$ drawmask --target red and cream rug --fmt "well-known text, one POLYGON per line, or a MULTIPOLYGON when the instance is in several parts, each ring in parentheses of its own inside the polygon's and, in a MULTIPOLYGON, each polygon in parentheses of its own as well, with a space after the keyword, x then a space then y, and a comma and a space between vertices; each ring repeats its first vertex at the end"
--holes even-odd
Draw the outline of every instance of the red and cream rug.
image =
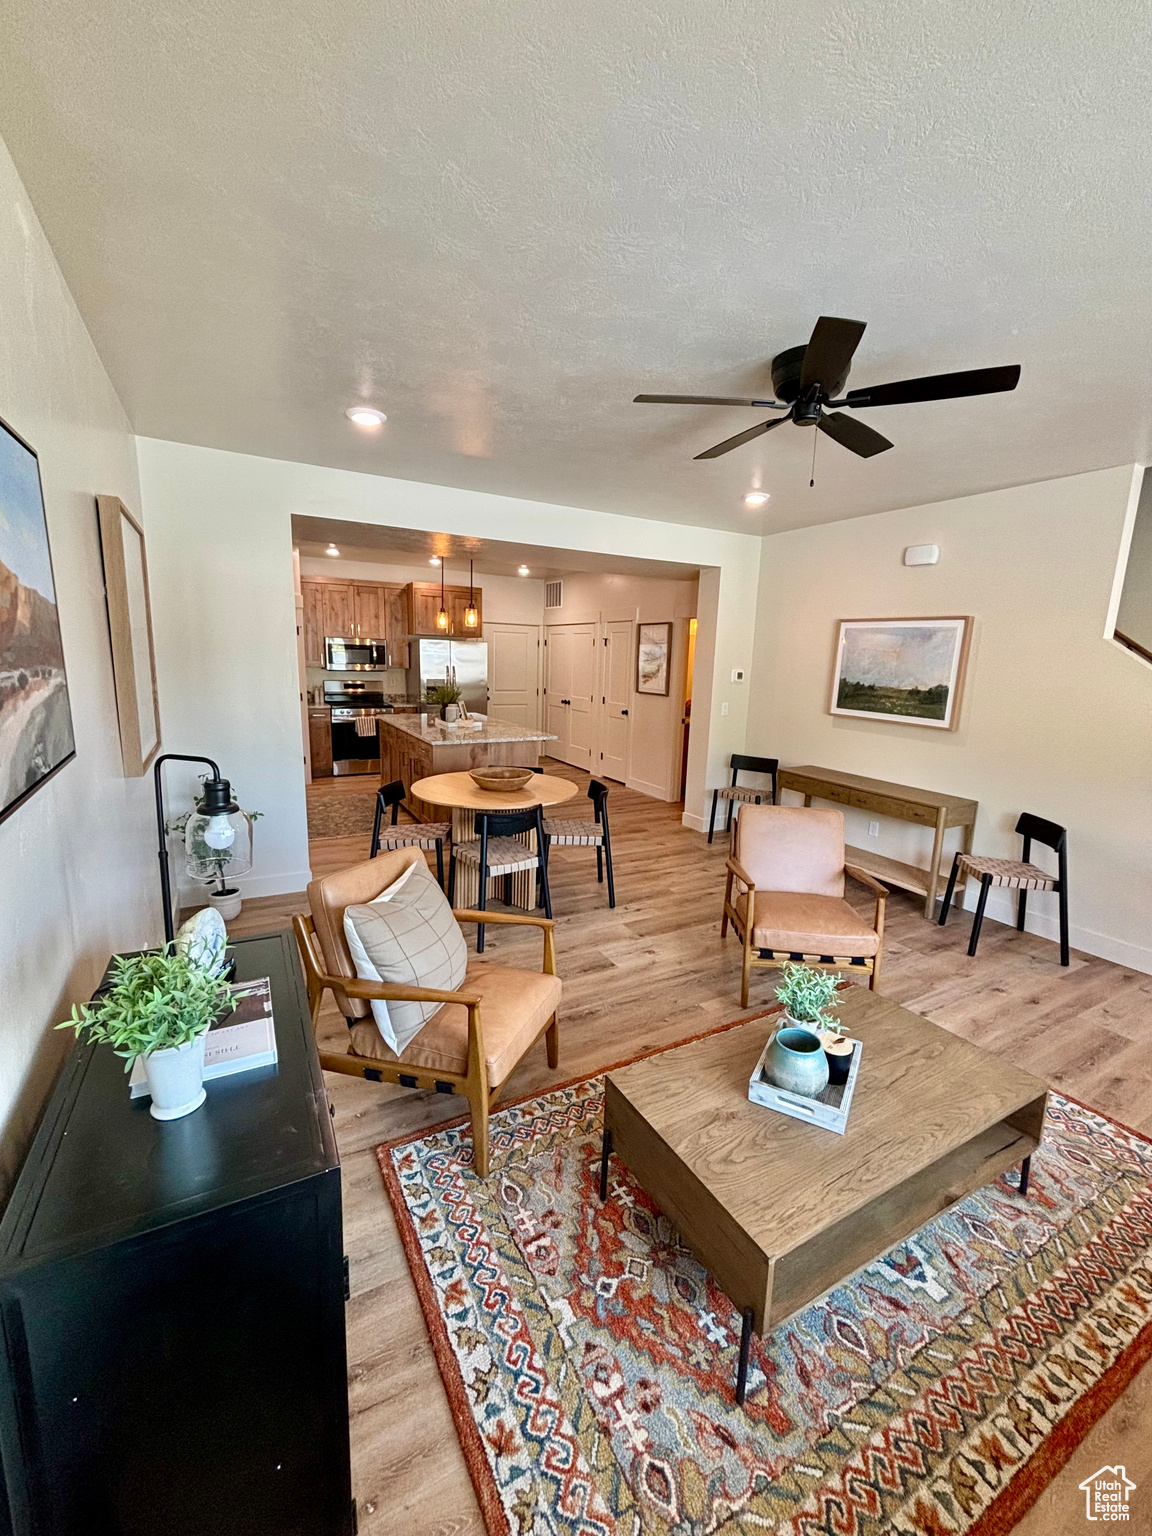
POLYGON ((594 1078, 502 1110, 492 1121, 492 1174, 486 1183, 473 1177, 468 1126, 444 1127, 377 1152, 490 1536, 873 1536, 895 1531, 920 1536, 992 1536, 1010 1529, 1152 1352, 1152 1142, 1055 1093, 1026 1202, 1000 1182, 969 1197, 754 1345, 747 1404, 737 1409, 732 1391, 741 1320, 652 1202, 613 1159, 613 1196, 603 1207, 598 1199, 601 1082, 594 1078))

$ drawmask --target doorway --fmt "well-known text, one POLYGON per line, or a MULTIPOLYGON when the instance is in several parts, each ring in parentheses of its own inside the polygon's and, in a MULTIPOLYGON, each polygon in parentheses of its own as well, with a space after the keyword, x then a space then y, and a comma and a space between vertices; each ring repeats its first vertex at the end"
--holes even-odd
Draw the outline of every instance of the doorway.
POLYGON ((697 629, 697 618, 690 618, 688 626, 688 640, 685 673, 684 698, 682 714, 682 727, 683 733, 680 787, 680 801, 686 800, 686 792, 691 721, 693 679, 697 629))
POLYGON ((628 618, 606 620, 602 624, 602 644, 600 648, 602 661, 601 702, 598 752, 599 772, 606 777, 624 784, 628 779, 631 727, 633 639, 635 627, 634 619, 628 618))
POLYGON ((594 694, 596 690, 597 625, 593 623, 547 625, 545 633, 545 679, 546 729, 558 739, 547 746, 548 754, 577 768, 591 769, 593 761, 594 694))

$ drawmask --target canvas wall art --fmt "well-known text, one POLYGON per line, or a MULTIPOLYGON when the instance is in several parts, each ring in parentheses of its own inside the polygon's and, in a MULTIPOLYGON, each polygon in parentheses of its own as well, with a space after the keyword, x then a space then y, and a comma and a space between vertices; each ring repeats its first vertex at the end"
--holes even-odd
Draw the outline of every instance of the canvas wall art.
POLYGON ((76 753, 38 460, 34 451, 10 428, 0 421, 0 820, 13 812, 76 753))
POLYGON ((858 620, 840 621, 830 707, 831 714, 871 718, 948 730, 957 726, 972 619, 964 615, 934 618, 858 620))
POLYGON ((644 694, 668 696, 670 687, 670 659, 672 626, 671 622, 639 623, 638 631, 636 692, 644 694))

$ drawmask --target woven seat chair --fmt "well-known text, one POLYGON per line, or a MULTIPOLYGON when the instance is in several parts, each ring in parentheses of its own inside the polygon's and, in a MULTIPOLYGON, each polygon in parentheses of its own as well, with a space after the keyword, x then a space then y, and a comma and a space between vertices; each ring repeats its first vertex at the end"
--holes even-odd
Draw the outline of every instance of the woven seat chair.
POLYGON ((398 810, 405 797, 403 781, 396 780, 380 788, 377 793, 370 857, 376 858, 380 850, 394 851, 404 848, 436 849, 437 881, 444 889, 443 849, 445 841, 450 838, 451 822, 420 822, 402 826, 398 824, 398 810), (384 819, 390 807, 391 811, 391 823, 384 826, 384 819))
POLYGON ((776 803, 778 760, 738 754, 733 754, 730 759, 731 784, 714 789, 709 823, 708 842, 712 843, 718 800, 727 801, 724 831, 730 835, 733 809, 733 805, 747 804, 776 803), (771 790, 739 785, 738 776, 741 771, 758 773, 771 778, 771 790))
POLYGON ((613 868, 607 809, 608 787, 599 781, 591 780, 587 793, 594 806, 594 819, 590 821, 585 818, 543 818, 546 861, 551 845, 596 847, 598 883, 603 883, 606 864, 609 906, 615 908, 613 868))
MULTIPOLYGON (((543 930, 542 968, 538 972, 475 959, 469 962, 463 984, 456 992, 358 979, 343 927, 346 907, 371 902, 423 854, 409 847, 311 882, 308 887, 309 913, 295 915, 293 923, 303 963, 313 1029, 317 1028, 325 991, 331 992, 349 1027, 347 1050, 329 1050, 327 1040, 319 1043, 319 1062, 324 1070, 413 1089, 460 1094, 468 1099, 471 1113, 475 1173, 483 1179, 489 1172, 489 1112, 521 1059, 544 1036, 549 1068, 557 1068, 559 1056, 558 1010, 563 992, 556 970, 552 920, 528 914, 492 913, 486 920, 506 925, 532 926, 543 930), (371 1000, 435 1002, 442 1005, 400 1055, 388 1047, 372 1017, 369 1005, 371 1000)), ((483 915, 475 911, 455 911, 457 922, 477 922, 483 915)))
POLYGON ((981 885, 967 952, 969 956, 975 956, 989 891, 994 886, 1018 890, 1016 930, 1024 932, 1028 891, 1049 891, 1058 894, 1058 904, 1061 966, 1069 966, 1066 828, 1029 813, 1022 813, 1014 830, 1023 839, 1022 860, 1016 861, 956 852, 940 912, 939 925, 944 927, 952 903, 957 880, 962 876, 966 884, 969 877, 979 878, 981 885), (1059 873, 1055 876, 1029 862, 1033 840, 1052 849, 1057 855, 1059 873))
MULTIPOLYGON (((476 812, 475 821, 478 838, 451 845, 448 887, 449 902, 455 899, 457 862, 475 865, 479 873, 477 910, 483 912, 486 908, 488 880, 500 876, 504 876, 504 903, 511 904, 511 880, 514 873, 530 870, 537 871, 546 917, 552 917, 546 863, 542 813, 540 805, 522 811, 506 812, 476 812), (535 850, 521 840, 518 834, 534 832, 536 836, 535 850)), ((485 925, 480 921, 477 932, 477 953, 484 953, 485 925)))

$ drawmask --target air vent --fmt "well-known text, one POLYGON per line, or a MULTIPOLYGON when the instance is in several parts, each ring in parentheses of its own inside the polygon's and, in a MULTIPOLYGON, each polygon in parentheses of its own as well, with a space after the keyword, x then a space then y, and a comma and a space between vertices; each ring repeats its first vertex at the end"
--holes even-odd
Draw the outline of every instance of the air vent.
POLYGON ((550 581, 545 583, 545 589, 544 608, 549 609, 556 609, 562 607, 563 603, 562 586, 562 581, 550 581))

